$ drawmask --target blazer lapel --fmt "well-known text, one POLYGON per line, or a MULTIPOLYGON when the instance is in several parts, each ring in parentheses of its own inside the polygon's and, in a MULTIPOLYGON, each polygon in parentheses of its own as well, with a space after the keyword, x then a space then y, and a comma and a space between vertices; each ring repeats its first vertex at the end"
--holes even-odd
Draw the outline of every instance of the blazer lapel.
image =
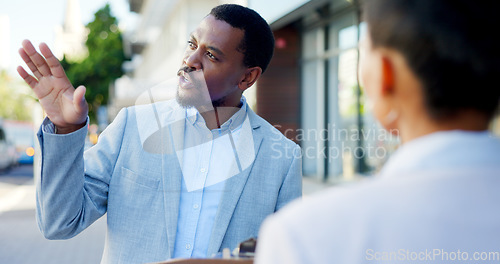
POLYGON ((252 134, 254 142, 255 154, 254 162, 249 167, 239 174, 226 180, 224 192, 220 201, 208 247, 207 256, 211 256, 213 254, 218 252, 235 209, 256 159, 258 155, 260 146, 262 142, 263 136, 259 129, 260 125, 255 113, 248 107, 248 116, 252 130, 252 134))

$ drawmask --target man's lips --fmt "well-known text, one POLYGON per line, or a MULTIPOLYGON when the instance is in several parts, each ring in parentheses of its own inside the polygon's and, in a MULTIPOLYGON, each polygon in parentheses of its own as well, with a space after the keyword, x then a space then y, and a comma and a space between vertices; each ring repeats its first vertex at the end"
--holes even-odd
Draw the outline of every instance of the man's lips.
POLYGON ((179 79, 178 81, 181 88, 186 88, 184 89, 190 88, 192 87, 192 83, 190 79, 188 74, 184 71, 180 70, 178 73, 179 79))

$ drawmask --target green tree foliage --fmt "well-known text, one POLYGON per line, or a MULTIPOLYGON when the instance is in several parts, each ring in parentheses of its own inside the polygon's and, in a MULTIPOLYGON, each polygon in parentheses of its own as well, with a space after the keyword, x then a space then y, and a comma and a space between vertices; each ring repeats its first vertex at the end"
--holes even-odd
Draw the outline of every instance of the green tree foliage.
POLYGON ((109 4, 106 5, 95 13, 95 19, 86 26, 89 31, 86 43, 88 51, 88 56, 80 62, 74 63, 68 61, 64 58, 61 62, 70 80, 76 88, 80 85, 84 85, 87 89, 85 97, 89 103, 89 115, 93 123, 96 121, 97 108, 101 105, 108 104, 109 86, 114 80, 123 75, 121 66, 125 59, 123 48, 122 36, 117 25, 117 19, 111 13, 109 4))
POLYGON ((11 76, 5 71, 0 71, 0 118, 6 119, 26 121, 32 121, 32 106, 36 101, 31 90, 23 81, 19 79, 15 79, 11 76))

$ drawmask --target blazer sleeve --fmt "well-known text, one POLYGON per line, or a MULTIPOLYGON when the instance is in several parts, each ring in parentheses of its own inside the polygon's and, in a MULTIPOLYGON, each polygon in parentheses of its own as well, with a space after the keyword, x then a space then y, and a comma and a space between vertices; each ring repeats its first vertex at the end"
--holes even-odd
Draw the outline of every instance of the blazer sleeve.
POLYGON ((287 204, 293 200, 302 196, 302 161, 301 150, 299 145, 295 144, 293 151, 292 160, 291 164, 280 188, 276 205, 275 211, 277 211, 287 204))
MULTIPOLYGON (((46 132, 42 126, 37 134, 41 149, 41 176, 36 181, 37 222, 40 230, 47 239, 68 239, 78 234, 103 215, 107 209, 107 202, 110 179, 121 147, 126 121, 126 110, 122 110, 104 132, 100 135, 98 143, 84 154, 84 148, 87 126, 75 132, 63 135, 46 132)), ((47 118, 44 123, 50 122, 47 118)))

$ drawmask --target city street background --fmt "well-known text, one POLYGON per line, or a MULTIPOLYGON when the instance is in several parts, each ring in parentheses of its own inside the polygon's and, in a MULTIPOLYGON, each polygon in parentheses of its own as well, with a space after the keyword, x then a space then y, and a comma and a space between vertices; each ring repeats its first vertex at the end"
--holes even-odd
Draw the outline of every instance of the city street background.
MULTIPOLYGON (((303 199, 332 185, 350 183, 366 179, 379 170, 390 156, 399 146, 399 139, 380 127, 365 102, 365 92, 357 80, 358 60, 358 42, 366 30, 364 23, 359 23, 359 11, 352 0, 230 0, 226 1, 212 0, 56 0, 51 1, 19 0, 0 2, 0 131, 7 130, 7 122, 19 122, 32 125, 31 145, 14 148, 26 154, 29 146, 37 165, 41 154, 35 134, 45 116, 33 93, 16 72, 17 65, 25 65, 18 53, 23 39, 30 39, 37 48, 40 42, 46 42, 61 58, 75 58, 64 63, 66 74, 85 80, 73 83, 87 86, 86 99, 94 98, 95 103, 89 102, 96 114, 91 116, 88 136, 85 143, 86 148, 97 142, 99 134, 123 107, 132 106, 139 102, 138 98, 176 75, 183 58, 190 35, 210 9, 221 2, 233 2, 246 5, 260 13, 270 24, 276 40, 273 59, 258 84, 244 92, 249 107, 302 147, 303 199), (126 54, 126 59, 109 68, 107 64, 117 58, 107 47, 114 47, 126 54), (102 80, 112 72, 122 72, 110 80, 102 80), (101 46, 86 45, 89 39, 101 46), (116 38, 110 37, 118 32, 122 35, 116 38), (103 7, 103 12, 96 14, 103 7)), ((100 263, 106 230, 106 217, 102 218, 76 237, 68 240, 50 241, 45 239, 38 229, 35 216, 35 189, 32 165, 21 165, 0 173, 0 264, 47 263, 100 263)), ((12 153, 11 135, 0 137, 0 161, 12 153)), ((491 130, 500 136, 500 114, 491 125, 491 130)))
POLYGON ((23 165, 12 169, 9 171, 0 172, 0 263, 18 264, 37 263, 45 264, 56 263, 69 263, 80 264, 99 263, 101 258, 104 244, 105 230, 105 217, 99 220, 86 230, 74 238, 67 240, 61 240, 53 241, 45 239, 38 229, 35 216, 35 188, 33 182, 33 166, 29 165, 23 165))

